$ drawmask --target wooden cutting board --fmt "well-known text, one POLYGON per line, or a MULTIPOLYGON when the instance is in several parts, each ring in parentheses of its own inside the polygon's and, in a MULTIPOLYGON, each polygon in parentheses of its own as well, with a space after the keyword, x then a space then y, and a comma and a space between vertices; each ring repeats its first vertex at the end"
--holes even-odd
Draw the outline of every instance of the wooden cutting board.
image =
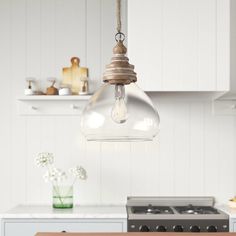
POLYGON ((70 87, 73 95, 78 95, 81 90, 81 86, 83 85, 81 81, 81 77, 82 78, 88 77, 88 68, 84 67, 80 67, 80 59, 76 57, 72 57, 71 60, 71 67, 63 68, 62 73, 63 75, 62 86, 66 86, 70 87))

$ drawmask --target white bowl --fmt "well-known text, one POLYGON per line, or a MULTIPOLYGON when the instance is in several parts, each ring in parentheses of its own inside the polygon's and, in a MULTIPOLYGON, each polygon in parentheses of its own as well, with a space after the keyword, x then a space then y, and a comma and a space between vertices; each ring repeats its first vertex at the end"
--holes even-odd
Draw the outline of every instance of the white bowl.
POLYGON ((62 96, 71 95, 71 89, 69 88, 60 88, 59 91, 59 95, 62 96))
POLYGON ((30 95, 34 95, 34 91, 31 89, 26 89, 25 88, 24 93, 26 96, 30 95))

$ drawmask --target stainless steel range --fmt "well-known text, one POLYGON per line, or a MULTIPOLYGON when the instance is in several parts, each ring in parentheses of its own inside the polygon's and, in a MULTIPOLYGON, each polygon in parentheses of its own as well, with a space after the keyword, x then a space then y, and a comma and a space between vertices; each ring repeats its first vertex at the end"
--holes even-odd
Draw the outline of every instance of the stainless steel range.
POLYGON ((128 227, 128 232, 229 232, 229 218, 227 214, 215 208, 214 207, 214 197, 128 197, 127 201, 128 227))

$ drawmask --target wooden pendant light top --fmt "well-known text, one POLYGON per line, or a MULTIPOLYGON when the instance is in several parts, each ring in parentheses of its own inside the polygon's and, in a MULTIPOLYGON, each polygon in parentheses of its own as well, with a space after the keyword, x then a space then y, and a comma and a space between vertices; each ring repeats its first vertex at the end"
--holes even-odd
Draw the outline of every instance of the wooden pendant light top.
POLYGON ((111 62, 110 64, 106 66, 106 69, 103 77, 103 81, 107 83, 114 84, 122 84, 124 85, 132 83, 137 81, 136 74, 134 71, 134 66, 130 64, 129 63, 129 59, 125 55, 127 51, 127 50, 123 43, 123 40, 119 40, 116 45, 113 49, 114 56, 112 57, 111 62))
POLYGON ((123 41, 119 40, 116 45, 113 49, 113 54, 126 54, 127 52, 127 48, 124 46, 123 41))

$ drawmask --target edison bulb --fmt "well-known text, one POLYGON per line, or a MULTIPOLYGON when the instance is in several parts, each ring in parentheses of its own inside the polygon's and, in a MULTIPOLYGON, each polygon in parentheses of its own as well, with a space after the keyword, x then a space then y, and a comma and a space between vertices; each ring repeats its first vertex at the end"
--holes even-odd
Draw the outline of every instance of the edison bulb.
POLYGON ((112 108, 111 117, 113 121, 120 124, 126 122, 127 118, 128 118, 128 114, 127 107, 125 101, 125 89, 124 85, 115 85, 115 102, 113 107, 112 108))
POLYGON ((111 116, 113 121, 120 124, 126 122, 127 118, 127 108, 125 102, 123 98, 116 98, 115 103, 112 109, 112 114, 111 116))

